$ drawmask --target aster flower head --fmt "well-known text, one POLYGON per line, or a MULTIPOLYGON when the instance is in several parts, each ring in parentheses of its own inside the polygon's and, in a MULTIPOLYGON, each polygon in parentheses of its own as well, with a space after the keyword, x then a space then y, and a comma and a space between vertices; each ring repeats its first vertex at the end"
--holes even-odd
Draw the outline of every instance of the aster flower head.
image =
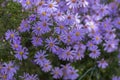
POLYGON ((54 79, 60 79, 63 75, 62 69, 58 68, 60 67, 56 67, 53 69, 52 70, 51 74, 52 74, 54 79))
POLYGON ((3 75, 3 80, 4 78, 8 80, 14 79, 13 78, 13 76, 18 72, 16 71, 20 68, 17 66, 16 66, 14 62, 10 61, 9 63, 4 63, 3 66, 3 71, 1 72, 3 75))
POLYGON ((40 22, 41 30, 43 33, 44 34, 52 30, 50 28, 49 26, 52 24, 49 22, 49 19, 44 19, 46 20, 43 20, 40 22))
POLYGON ((62 66, 63 74, 63 79, 67 80, 71 79, 69 80, 74 80, 78 78, 78 73, 77 75, 78 70, 75 70, 74 67, 73 67, 69 64, 65 64, 67 65, 60 65, 62 66))
POLYGON ((107 5, 100 5, 99 8, 98 12, 101 14, 99 15, 103 17, 109 14, 109 9, 107 5))
POLYGON ((67 4, 68 5, 70 9, 74 9, 79 7, 78 2, 80 1, 78 0, 66 0, 67 4))
POLYGON ((88 1, 86 0, 80 0, 79 2, 79 6, 82 7, 87 7, 88 5, 88 1))
POLYGON ((108 63, 103 59, 99 60, 101 61, 97 61, 99 69, 100 68, 105 69, 107 66, 108 68, 108 63))
POLYGON ((63 43, 68 44, 72 44, 74 42, 73 33, 69 31, 70 32, 66 31, 64 32, 66 33, 62 33, 60 36, 60 39, 63 43))
POLYGON ((93 21, 86 21, 86 26, 88 26, 88 31, 90 32, 94 31, 98 31, 98 27, 96 23, 93 21))
POLYGON ((44 20, 48 19, 49 21, 51 14, 50 16, 49 11, 48 13, 45 7, 38 7, 37 10, 38 15, 39 13, 40 19, 40 20, 44 20))
POLYGON ((56 1, 52 0, 48 0, 47 3, 47 9, 46 7, 47 11, 48 12, 52 13, 56 11, 57 11, 57 9, 58 5, 56 1))
POLYGON ((75 56, 74 57, 75 60, 81 60, 82 58, 84 58, 85 55, 84 53, 86 49, 86 46, 81 43, 78 43, 78 44, 74 45, 74 49, 75 49, 75 56), (79 45, 78 45, 79 44, 79 45))
POLYGON ((47 42, 46 46, 47 50, 49 50, 53 52, 56 51, 57 47, 58 49, 57 43, 58 45, 57 39, 55 39, 51 37, 48 39, 46 39, 46 44, 47 42))
POLYGON ((76 41, 81 41, 83 38, 85 33, 83 29, 79 29, 76 28, 72 29, 71 33, 72 32, 71 34, 73 34, 73 39, 76 41))
POLYGON ((15 51, 15 54, 16 52, 15 57, 19 60, 27 59, 28 58, 27 54, 28 56, 28 49, 26 47, 22 47, 15 51))
POLYGON ((70 47, 65 48, 67 49, 63 49, 63 51, 59 56, 59 58, 63 60, 72 61, 73 60, 75 55, 75 51, 70 49, 72 48, 70 47))
POLYGON ((35 36, 33 36, 32 39, 32 44, 37 47, 42 45, 43 41, 41 37, 35 36))
POLYGON ((13 50, 17 50, 21 48, 22 47, 21 43, 21 39, 19 38, 14 40, 13 41, 11 44, 13 50))
POLYGON ((56 24, 59 26, 55 28, 55 32, 58 34, 64 34, 65 31, 67 31, 67 28, 64 22, 62 21, 63 22, 59 22, 56 24))
POLYGON ((67 6, 66 3, 66 2, 61 0, 58 4, 59 5, 58 9, 62 12, 64 12, 68 10, 69 8, 68 4, 67 6))
POLYGON ((40 22, 38 22, 35 24, 34 25, 32 28, 33 31, 32 31, 35 35, 39 35, 43 34, 42 28, 40 24, 40 22))
POLYGON ((52 67, 51 62, 48 60, 44 60, 42 68, 42 71, 47 72, 51 71, 52 67))
POLYGON ((91 53, 88 55, 92 58, 95 59, 99 57, 100 55, 100 51, 97 46, 95 46, 91 49, 91 53))
POLYGON ((46 59, 45 57, 48 55, 44 54, 47 52, 41 50, 37 52, 34 57, 35 58, 34 62, 39 65, 42 66, 43 66, 44 62, 46 59))
POLYGON ((74 22, 74 15, 68 11, 67 10, 67 14, 65 16, 65 24, 68 25, 72 25, 74 22))
POLYGON ((39 80, 37 76, 37 74, 33 74, 25 73, 24 74, 23 76, 19 76, 21 79, 26 80, 39 80))
POLYGON ((113 20, 113 24, 116 28, 120 29, 120 17, 116 18, 115 18, 114 22, 113 20))
POLYGON ((60 11, 58 11, 54 14, 55 16, 54 15, 55 22, 59 23, 63 23, 64 25, 65 15, 65 14, 59 10, 60 11))
POLYGON ((19 35, 19 33, 17 31, 13 30, 9 30, 5 33, 5 37, 7 41, 8 40, 12 41, 18 37, 19 35))
POLYGON ((118 39, 115 39, 111 40, 106 40, 106 42, 107 43, 103 44, 105 48, 103 49, 106 51, 110 53, 114 51, 118 48, 118 44, 119 40, 118 39))
POLYGON ((120 80, 120 77, 118 76, 114 76, 113 75, 112 80, 120 80))
POLYGON ((23 0, 20 2, 23 8, 26 9, 31 9, 33 5, 33 0, 23 0))
POLYGON ((92 36, 95 36, 93 38, 93 42, 96 44, 100 44, 102 42, 102 38, 101 34, 97 33, 96 34, 92 36))

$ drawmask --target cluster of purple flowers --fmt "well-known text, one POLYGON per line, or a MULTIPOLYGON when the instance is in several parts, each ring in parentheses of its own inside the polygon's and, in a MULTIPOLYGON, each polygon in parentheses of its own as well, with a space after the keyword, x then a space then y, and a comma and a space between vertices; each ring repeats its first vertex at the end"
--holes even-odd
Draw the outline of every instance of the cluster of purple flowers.
POLYGON ((15 65, 15 63, 11 61, 12 62, 6 63, 0 63, 0 79, 3 80, 15 80, 14 75, 18 72, 16 71, 20 68, 19 67, 15 65))
MULTIPOLYGON (((8 30, 5 35, 6 40, 8 40, 15 54, 14 53, 15 58, 21 61, 27 59, 29 54, 29 49, 26 47, 22 46, 22 39, 24 39, 20 35, 27 32, 31 34, 32 38, 29 34, 27 37, 31 40, 32 46, 40 50, 35 53, 34 59, 33 59, 36 64, 40 66, 41 70, 45 72, 50 72, 53 76, 53 78, 58 79, 62 78, 66 80, 74 80, 78 78, 79 77, 78 70, 77 70, 69 64, 70 63, 74 63, 76 61, 81 60, 87 56, 88 55, 91 59, 95 60, 98 65, 99 68, 105 69, 108 65, 109 64, 105 58, 100 56, 104 54, 111 53, 117 50, 118 48, 119 40, 117 37, 116 33, 116 29, 120 29, 120 20, 119 7, 118 9, 119 4, 119 0, 114 1, 108 4, 104 4, 99 1, 101 0, 14 0, 16 1, 22 5, 23 9, 32 13, 27 19, 22 20, 20 25, 17 30, 8 30), (69 62, 65 65, 59 65, 62 67, 56 67, 52 66, 52 61, 48 60, 47 57, 52 54, 59 58, 59 60, 69 62), (100 47, 101 45, 103 48, 102 50, 100 47)), ((24 74, 23 79, 28 80, 37 80, 36 75, 24 74)), ((9 72, 13 77, 16 72, 17 69, 15 67, 14 69, 10 68, 9 72)), ((6 70, 8 69, 2 69, 3 73, 2 75, 4 75, 5 74, 8 78, 10 74, 6 75, 6 70)), ((8 64, 4 66, 7 68, 8 64)), ((6 78, 5 75, 4 78, 6 78)), ((9 80, 11 79, 10 77, 9 80)))

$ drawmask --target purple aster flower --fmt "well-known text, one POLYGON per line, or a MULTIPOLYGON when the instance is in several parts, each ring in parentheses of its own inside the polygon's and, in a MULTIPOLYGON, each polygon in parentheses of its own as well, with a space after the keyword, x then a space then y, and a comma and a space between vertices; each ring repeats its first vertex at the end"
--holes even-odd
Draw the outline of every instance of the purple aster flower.
POLYGON ((72 38, 73 36, 72 32, 70 32, 66 31, 66 32, 61 34, 60 37, 60 39, 63 43, 68 44, 72 44, 74 42, 74 38, 72 38))
POLYGON ((77 43, 74 47, 75 51, 75 54, 74 59, 77 60, 82 60, 80 59, 84 58, 85 53, 84 55, 84 53, 86 49, 86 46, 81 43, 78 44, 77 43))
POLYGON ((14 62, 10 61, 9 63, 4 63, 2 66, 2 70, 0 72, 0 78, 2 78, 2 80, 15 80, 14 77, 14 76, 19 68, 20 67, 16 66, 14 62))
POLYGON ((56 1, 52 0, 48 0, 47 3, 47 9, 46 7, 47 11, 47 12, 52 13, 56 11, 57 11, 57 9, 58 5, 56 1))
POLYGON ((117 30, 110 28, 109 28, 104 35, 104 39, 107 40, 111 40, 115 38, 116 36, 115 31, 117 30), (109 37, 108 38, 108 36, 109 36, 109 37))
POLYGON ((19 28, 17 29, 21 32, 24 32, 29 31, 31 27, 28 21, 29 20, 22 20, 22 21, 19 28))
POLYGON ((44 34, 52 30, 50 28, 49 26, 52 24, 48 22, 50 20, 48 19, 44 19, 46 20, 42 20, 40 23, 41 30, 43 33, 44 34))
POLYGON ((20 48, 14 52, 16 53, 15 56, 18 60, 28 59, 26 58, 28 58, 27 54, 28 56, 28 49, 26 47, 20 48))
POLYGON ((66 15, 65 16, 65 24, 68 25, 72 25, 74 22, 74 15, 68 11, 66 15))
POLYGON ((58 68, 60 67, 56 67, 53 69, 52 70, 51 74, 52 74, 54 79, 60 79, 63 75, 62 69, 58 68))
POLYGON ((59 5, 58 8, 61 12, 63 12, 67 11, 69 7, 68 8, 68 4, 67 6, 65 1, 61 1, 57 4, 59 5))
POLYGON ((102 42, 102 38, 101 34, 97 33, 94 35, 93 36, 93 43, 98 44, 100 44, 102 42))
POLYGON ((74 9, 79 8, 78 2, 80 1, 78 0, 66 0, 67 4, 68 5, 70 9, 74 9))
POLYGON ((120 29, 120 17, 118 17, 116 18, 115 19, 113 22, 113 24, 116 28, 120 29))
POLYGON ((51 62, 48 60, 44 60, 42 68, 42 71, 47 72, 51 71, 52 67, 51 62))
POLYGON ((69 79, 73 80, 77 79, 79 75, 77 74, 78 70, 76 70, 73 68, 71 68, 71 69, 68 76, 69 78, 69 79))
POLYGON ((117 4, 118 2, 120 5, 120 0, 115 0, 117 4))
POLYGON ((23 0, 19 3, 21 3, 23 8, 28 9, 32 8, 33 4, 33 0, 23 0))
POLYGON ((34 27, 32 27, 33 32, 32 30, 32 32, 37 35, 39 35, 43 34, 42 28, 40 24, 40 22, 36 22, 38 23, 34 24, 34 27))
POLYGON ((101 27, 99 28, 103 31, 101 32, 109 32, 107 31, 111 30, 112 26, 111 27, 112 23, 111 25, 112 22, 110 18, 106 18, 102 23, 101 21, 101 27))
POLYGON ((44 62, 46 59, 45 57, 47 56, 45 53, 45 51, 41 51, 41 50, 35 54, 34 58, 35 58, 34 62, 39 65, 42 66, 43 66, 44 62))
POLYGON ((19 36, 18 32, 17 32, 14 30, 9 30, 5 33, 5 37, 7 41, 8 40, 12 41, 18 37, 19 36))
POLYGON ((26 80, 39 80, 36 74, 34 74, 24 73, 24 75, 23 76, 19 76, 21 79, 26 80))
POLYGON ((116 76, 112 77, 112 80, 120 80, 120 77, 116 76))
POLYGON ((35 14, 31 14, 28 19, 29 22, 35 21, 36 19, 36 15, 35 14))
POLYGON ((97 46, 95 46, 91 49, 91 53, 88 55, 92 58, 95 59, 99 57, 100 55, 100 51, 97 46))
POLYGON ((63 22, 59 22, 57 25, 59 26, 55 28, 55 32, 59 34, 61 34, 62 33, 63 35, 66 30, 67 32, 67 27, 66 26, 63 22))
POLYGON ((105 42, 107 43, 103 44, 105 48, 103 49, 108 52, 109 52, 109 53, 114 51, 118 48, 118 44, 119 40, 115 39, 111 40, 107 40, 105 42))
POLYGON ((91 50, 95 47, 97 46, 93 43, 92 39, 91 41, 88 41, 87 44, 88 50, 91 50))
MULTIPOLYGON (((62 12, 61 11, 58 11, 55 14, 54 18, 57 23, 62 23, 61 25, 63 24, 64 25, 64 23, 63 23, 65 19, 65 14, 62 12)), ((60 25, 60 24, 59 25, 60 25)))
POLYGON ((88 26, 88 30, 89 32, 96 31, 94 32, 98 31, 98 27, 96 23, 93 21, 86 21, 86 26, 88 26))
POLYGON ((111 15, 116 15, 117 13, 118 6, 116 2, 110 2, 112 3, 108 4, 108 6, 110 9, 109 8, 110 14, 111 15))
POLYGON ((83 29, 78 29, 74 28, 74 30, 73 28, 71 32, 73 33, 70 33, 74 35, 73 36, 74 41, 81 41, 83 39, 84 35, 85 34, 83 29))
POLYGON ((11 44, 11 45, 14 50, 18 50, 19 49, 22 47, 20 39, 21 40, 20 38, 19 38, 14 40, 13 41, 11 44))
POLYGON ((73 60, 75 55, 75 51, 70 49, 72 48, 70 47, 65 48, 67 49, 63 49, 63 51, 59 56, 59 58, 63 60, 72 61, 73 60))
POLYGON ((82 7, 87 7, 88 5, 88 1, 86 0, 80 0, 79 2, 79 6, 82 7))
POLYGON ((37 46, 41 46, 43 42, 42 38, 35 36, 33 36, 32 39, 32 44, 37 47, 37 46))
POLYGON ((99 69, 100 68, 105 69, 108 65, 108 63, 103 59, 99 61, 97 61, 99 69))
POLYGON ((78 70, 76 70, 71 66, 69 65, 71 64, 67 64, 65 65, 61 65, 62 67, 63 75, 63 79, 68 80, 76 80, 77 79, 79 75, 77 74, 78 70))
POLYGON ((57 43, 58 45, 57 39, 53 39, 51 36, 49 39, 46 39, 46 44, 47 42, 46 46, 47 50, 49 50, 53 52, 56 51, 57 47, 58 49, 57 43))
POLYGON ((45 1, 43 0, 34 0, 34 5, 38 7, 43 7, 45 5, 45 1))
POLYGON ((48 19, 49 21, 50 16, 49 11, 48 13, 45 7, 41 7, 37 9, 37 12, 40 16, 40 20, 44 20, 48 19))

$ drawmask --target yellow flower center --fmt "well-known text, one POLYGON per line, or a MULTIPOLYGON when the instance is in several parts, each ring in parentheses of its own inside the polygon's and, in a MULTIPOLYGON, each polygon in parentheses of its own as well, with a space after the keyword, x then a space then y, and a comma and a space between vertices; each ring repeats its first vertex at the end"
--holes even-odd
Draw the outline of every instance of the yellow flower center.
POLYGON ((73 4, 74 2, 75 4, 76 0, 71 0, 73 4))
POLYGON ((14 38, 14 34, 11 34, 10 37, 13 38, 14 38))
POLYGON ((49 7, 52 8, 53 6, 53 4, 49 4, 49 7))
POLYGON ((43 14, 41 15, 46 16, 46 12, 45 11, 41 13, 43 14))
POLYGON ((76 36, 79 36, 80 34, 80 32, 76 32, 76 36))
POLYGON ((13 46, 16 48, 18 48, 18 45, 16 44, 13 46))
POLYGON ((118 23, 120 26, 120 21, 118 23))
POLYGON ((8 77, 5 75, 3 75, 3 79, 6 79, 8 77))
POLYGON ((39 27, 37 27, 37 29, 39 32, 41 28, 39 27))
POLYGON ((30 0, 27 0, 26 3, 28 5, 32 4, 31 3, 30 0))
POLYGON ((23 54, 22 50, 19 54, 22 55, 23 55, 23 54))
POLYGON ((70 52, 70 51, 65 54, 69 55, 72 54, 70 52))
POLYGON ((39 2, 39 6, 42 6, 44 3, 44 1, 40 1, 42 2, 39 2))
POLYGON ((51 46, 49 47, 53 47, 54 44, 52 43, 48 44, 51 46))
POLYGON ((44 22, 43 25, 45 28, 47 26, 46 22, 44 22))
POLYGON ((97 35, 96 40, 99 40, 99 37, 97 35))
POLYGON ((60 28, 61 29, 63 29, 65 27, 61 25, 60 28))
POLYGON ((80 56, 81 56, 81 55, 80 51, 77 55, 80 56))

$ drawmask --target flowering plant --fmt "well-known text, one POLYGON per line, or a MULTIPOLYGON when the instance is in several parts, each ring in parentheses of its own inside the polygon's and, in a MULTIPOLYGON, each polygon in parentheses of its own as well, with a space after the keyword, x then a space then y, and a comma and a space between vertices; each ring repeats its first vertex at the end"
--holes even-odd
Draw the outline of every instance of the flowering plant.
MULTIPOLYGON (((24 11, 28 11, 28 17, 22 20, 18 28, 15 30, 9 29, 5 34, 5 38, 10 46, 13 53, 11 53, 13 59, 6 63, 0 63, 0 78, 3 80, 14 80, 18 79, 29 80, 37 80, 41 79, 46 80, 51 79, 51 80, 55 79, 72 80, 90 79, 100 80, 109 79, 115 74, 110 74, 110 77, 106 76, 99 76, 105 72, 109 72, 108 69, 111 69, 111 65, 113 64, 114 58, 116 58, 119 51, 119 38, 120 20, 119 7, 120 1, 116 0, 109 3, 104 3, 99 0, 13 0, 16 2, 20 3, 24 11), (89 72, 89 77, 84 78, 89 72), (46 76, 43 75, 48 75, 46 76)), ((113 80, 120 80, 116 77, 113 77, 113 80)))

